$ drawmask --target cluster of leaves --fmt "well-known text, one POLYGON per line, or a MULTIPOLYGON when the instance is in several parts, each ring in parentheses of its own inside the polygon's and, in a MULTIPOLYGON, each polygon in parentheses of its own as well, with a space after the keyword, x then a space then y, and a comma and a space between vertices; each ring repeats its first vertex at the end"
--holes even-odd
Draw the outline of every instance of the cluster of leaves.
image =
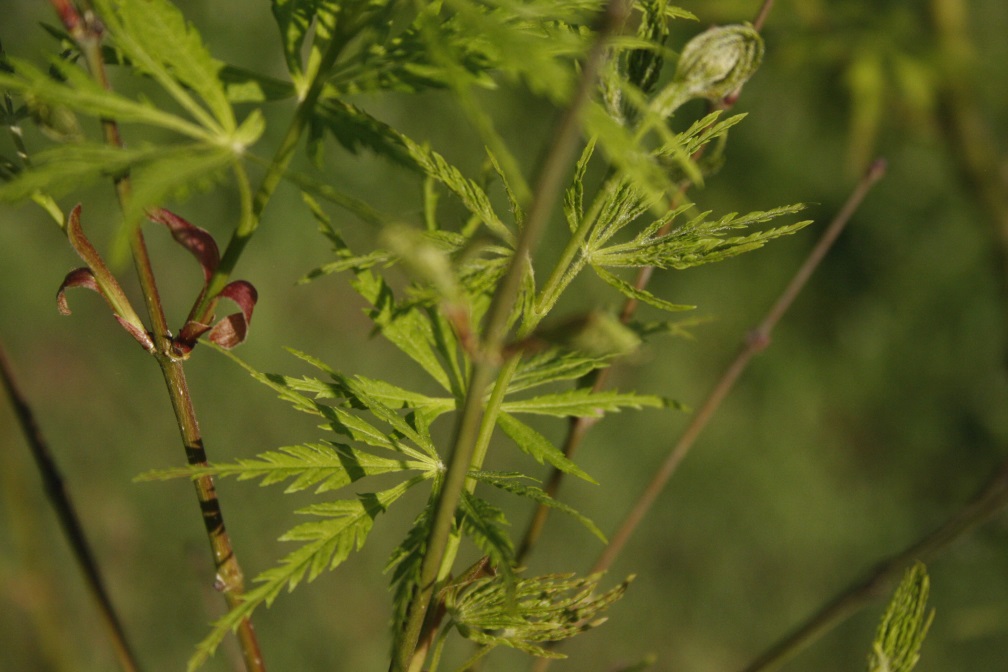
POLYGON ((8 72, 0 73, 0 88, 20 96, 45 126, 55 113, 64 119, 85 115, 169 132, 168 142, 126 148, 83 137, 70 137, 71 141, 33 154, 30 164, 0 188, 0 201, 17 202, 40 192, 57 198, 96 180, 131 174, 132 195, 125 219, 127 226, 137 226, 148 208, 156 206, 195 187, 208 185, 229 166, 236 166, 247 149, 261 137, 265 125, 260 111, 252 110, 240 123, 218 75, 223 65, 211 57, 199 37, 174 6, 166 2, 139 3, 116 0, 100 0, 94 4, 103 21, 111 45, 105 51, 114 62, 129 63, 129 71, 154 81, 174 104, 175 111, 144 97, 135 98, 107 90, 75 64, 83 58, 74 41, 65 38, 60 57, 52 59, 46 71, 20 59, 9 58, 6 63, 8 72))
MULTIPOLYGON (((400 628, 416 585, 444 469, 443 457, 431 438, 431 423, 463 406, 473 359, 479 358, 478 327, 510 262, 524 218, 521 188, 503 166, 508 162, 489 149, 489 162, 509 201, 506 216, 497 212, 484 184, 467 177, 441 155, 338 98, 342 88, 334 83, 323 91, 320 118, 337 140, 356 150, 361 144, 423 174, 425 228, 386 225, 382 247, 354 254, 317 200, 306 192, 305 201, 333 247, 336 259, 308 273, 306 280, 343 272, 351 272, 353 288, 370 304, 369 314, 379 333, 415 362, 444 393, 443 397, 406 389, 389 382, 342 374, 310 356, 297 353, 327 377, 291 377, 250 372, 300 410, 317 415, 344 441, 305 444, 184 473, 230 475, 269 484, 289 481, 288 492, 313 486, 324 493, 372 476, 400 473, 403 480, 396 487, 302 509, 323 520, 295 527, 283 539, 304 544, 261 576, 241 607, 221 620, 201 650, 207 651, 259 602, 270 602, 282 591, 341 563, 365 538, 377 516, 418 483, 429 483, 428 503, 388 563, 396 604, 393 628, 400 628), (438 190, 449 192, 469 213, 469 221, 456 228, 436 211, 438 190), (401 262, 413 280, 399 296, 380 271, 401 262)), ((530 272, 510 318, 518 337, 510 347, 517 361, 486 401, 494 407, 495 426, 535 460, 590 481, 594 480, 519 416, 594 417, 623 409, 667 406, 670 402, 654 396, 612 391, 594 392, 575 383, 640 343, 640 333, 598 313, 573 319, 549 330, 540 326, 564 290, 587 266, 625 295, 673 312, 688 309, 631 285, 616 275, 619 269, 649 266, 680 269, 724 259, 801 228, 804 222, 747 232, 743 229, 801 210, 797 205, 739 216, 693 212, 691 204, 668 209, 669 171, 663 172, 659 191, 651 177, 671 161, 689 162, 692 173, 701 170, 689 160, 741 119, 714 113, 679 133, 662 132, 658 147, 646 147, 649 116, 643 109, 639 128, 608 115, 601 129, 620 128, 617 142, 632 140, 634 152, 648 160, 635 169, 610 172, 585 208, 586 184, 599 133, 586 145, 563 201, 573 254, 563 256, 542 287, 530 272)), ((468 537, 492 565, 494 577, 453 588, 450 601, 442 594, 449 627, 486 647, 503 644, 540 654, 546 651, 533 642, 561 639, 599 620, 591 617, 622 592, 606 593, 606 599, 585 601, 598 579, 519 578, 504 511, 477 494, 477 485, 497 489, 576 515, 597 537, 602 535, 593 524, 516 473, 486 472, 474 463, 455 518, 455 535, 468 537), (582 616, 560 624, 546 614, 556 603, 539 600, 522 612, 522 590, 558 595, 574 585, 587 591, 565 605, 582 604, 582 616)), ((515 64, 500 63, 474 77, 475 64, 492 62, 462 49, 428 81, 461 90, 499 71, 528 75, 515 64)), ((655 78, 643 62, 649 49, 662 53, 661 44, 630 42, 612 55, 624 89, 640 86, 631 77, 655 78)), ((442 60, 472 8, 461 3, 447 24, 448 36, 434 35, 422 14, 418 31, 442 60)), ((420 85, 388 63, 378 69, 389 88, 420 85)), ((493 23, 500 41, 530 40, 523 27, 493 23)), ((549 54, 553 67, 584 47, 549 54)), ((293 58, 292 73, 296 83, 304 66, 293 58)), ((407 30, 396 48, 419 38, 407 30)), ((479 14, 479 27, 500 9, 479 14)), ((180 476, 182 470, 156 473, 157 477, 180 476)), ((372 51, 352 58, 379 58, 372 51)), ((589 133, 599 118, 589 115, 589 133)), ((580 36, 584 26, 567 31, 580 36)), ((648 13, 649 26, 659 18, 648 13)))
MULTIPOLYGON (((428 484, 427 504, 388 563, 395 596, 394 629, 400 630, 416 586, 434 511, 444 483, 446 450, 432 439, 432 423, 456 413, 470 393, 486 396, 483 442, 454 516, 454 550, 465 537, 487 558, 493 577, 449 585, 440 595, 449 627, 486 648, 504 644, 540 655, 547 653, 537 642, 560 640, 601 621, 598 614, 623 592, 625 584, 591 599, 599 577, 520 577, 504 511, 477 493, 479 487, 500 490, 573 515, 598 537, 605 538, 592 522, 551 497, 524 474, 482 470, 488 438, 497 428, 535 461, 595 482, 522 416, 597 417, 620 410, 675 405, 658 396, 616 391, 594 391, 577 383, 638 346, 647 334, 676 329, 625 325, 600 312, 543 325, 566 288, 587 267, 624 296, 672 312, 688 309, 620 278, 623 268, 683 269, 740 254, 800 229, 806 222, 751 228, 800 211, 800 205, 718 217, 672 201, 683 179, 699 184, 716 161, 697 162, 697 155, 715 152, 740 117, 714 112, 677 133, 668 120, 687 99, 718 99, 739 88, 758 66, 763 42, 749 26, 708 30, 684 48, 677 71, 660 87, 670 21, 689 14, 660 0, 640 2, 639 30, 610 43, 600 102, 590 102, 582 118, 587 141, 562 201, 570 238, 539 283, 531 260, 515 257, 532 189, 474 88, 520 85, 560 106, 568 103, 579 79, 577 62, 590 51, 601 0, 451 0, 423 3, 272 0, 290 78, 286 83, 213 60, 195 31, 168 1, 95 0, 109 39, 102 58, 155 83, 177 109, 107 90, 76 68, 74 47, 44 71, 22 61, 8 60, 0 87, 24 99, 27 110, 62 110, 170 131, 170 140, 128 149, 79 139, 41 152, 9 173, 0 201, 60 196, 81 183, 131 172, 135 188, 124 217, 128 231, 148 213, 190 242, 186 246, 200 258, 191 234, 159 206, 230 167, 242 198, 241 223, 258 217, 243 163, 264 129, 263 116, 255 106, 240 122, 232 106, 288 98, 298 101, 288 138, 307 131, 309 154, 319 161, 329 137, 355 152, 366 148, 418 174, 424 185, 424 227, 396 225, 375 209, 312 178, 286 171, 287 148, 267 165, 303 187, 306 204, 334 249, 335 261, 309 272, 307 280, 348 272, 378 332, 424 370, 440 393, 431 394, 334 370, 313 356, 294 353, 320 373, 301 378, 246 370, 298 410, 320 417, 336 438, 290 446, 232 463, 156 472, 146 478, 229 476, 328 495, 374 476, 399 476, 398 484, 308 506, 297 513, 314 517, 281 537, 300 546, 258 577, 242 603, 217 622, 191 663, 195 667, 252 609, 340 564, 364 543, 376 519, 413 487, 428 484), (432 90, 445 88, 453 94, 487 146, 491 182, 498 182, 508 198, 503 215, 488 194, 489 184, 468 177, 434 149, 399 132, 347 98, 361 92, 432 90), (501 278, 515 266, 523 269, 522 290, 508 317, 515 337, 500 351, 484 351, 479 332, 501 278), (384 229, 381 247, 359 254, 350 249, 320 202, 325 199, 384 229), (506 361, 491 391, 471 390, 474 361, 506 361), (437 211, 437 200, 447 192, 469 215, 460 226, 437 211), (412 281, 396 292, 383 270, 400 263, 412 281)), ((210 265, 201 257, 208 287, 217 268, 217 255, 210 265)), ((455 558, 453 549, 443 563, 448 577, 455 558)))

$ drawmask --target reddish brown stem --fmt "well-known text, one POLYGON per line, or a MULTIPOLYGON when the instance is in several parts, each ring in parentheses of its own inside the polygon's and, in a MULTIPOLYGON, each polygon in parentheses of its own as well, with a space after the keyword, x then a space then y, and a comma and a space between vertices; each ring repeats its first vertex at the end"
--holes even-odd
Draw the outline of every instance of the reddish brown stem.
MULTIPOLYGON (((185 449, 187 462, 195 466, 205 466, 207 462, 201 434, 182 363, 173 356, 171 339, 153 269, 140 227, 136 227, 130 234, 130 247, 139 281, 152 325, 156 348, 155 357, 162 371, 185 449)), ((221 506, 216 494, 213 478, 201 475, 194 483, 216 569, 214 585, 224 596, 229 607, 233 608, 242 602, 244 579, 225 527, 221 506)), ((93 78, 106 89, 110 88, 101 51, 102 30, 99 23, 89 13, 82 17, 68 0, 51 0, 66 28, 79 45, 93 78)), ((265 667, 251 619, 247 617, 238 626, 237 632, 246 667, 251 672, 265 672, 265 667)), ((126 211, 131 195, 129 175, 121 175, 114 180, 121 208, 126 211)), ((123 143, 115 120, 104 119, 102 123, 106 141, 110 145, 121 147, 123 143)))

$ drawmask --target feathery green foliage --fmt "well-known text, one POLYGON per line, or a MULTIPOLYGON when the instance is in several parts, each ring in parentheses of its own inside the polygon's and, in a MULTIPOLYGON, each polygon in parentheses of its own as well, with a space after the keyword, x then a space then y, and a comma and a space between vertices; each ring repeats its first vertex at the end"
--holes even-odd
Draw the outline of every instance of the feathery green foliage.
POLYGON ((146 209, 186 195, 192 188, 208 188, 225 168, 238 162, 266 129, 260 111, 252 110, 239 124, 219 74, 223 65, 210 56, 196 30, 186 23, 178 9, 166 0, 139 3, 126 0, 104 0, 96 4, 115 52, 112 61, 126 64, 134 74, 152 78, 181 111, 174 113, 145 98, 132 99, 108 90, 66 59, 53 60, 48 72, 16 59, 8 61, 12 72, 0 72, 0 89, 22 96, 29 108, 44 106, 128 124, 134 123, 166 130, 186 137, 189 142, 151 145, 131 149, 88 142, 70 143, 36 155, 32 170, 22 171, 0 189, 0 202, 15 202, 37 191, 58 196, 101 178, 119 178, 132 172, 132 199, 125 205, 124 219, 127 230, 137 225, 146 209))
POLYGON ((122 204, 127 235, 151 209, 216 182, 231 168, 242 206, 224 271, 205 240, 189 248, 212 260, 204 274, 229 273, 281 177, 301 188, 306 206, 333 250, 334 260, 306 273, 305 282, 345 273, 378 333, 430 378, 432 393, 335 369, 312 355, 291 351, 313 374, 299 376, 265 373, 229 354, 236 363, 298 411, 312 415, 336 437, 285 446, 238 460, 149 472, 142 480, 220 476, 284 486, 287 494, 312 489, 321 501, 294 512, 314 517, 280 537, 298 547, 254 579, 254 585, 213 628, 189 663, 194 670, 258 607, 338 566, 363 545, 379 516, 416 485, 429 484, 426 503, 386 566, 392 584, 394 637, 419 608, 421 568, 429 552, 440 559, 434 606, 446 619, 437 643, 453 630, 487 650, 502 644, 541 656, 558 656, 544 647, 602 623, 601 613, 624 594, 630 580, 597 594, 601 575, 522 578, 510 533, 509 510, 481 496, 490 489, 570 514, 602 542, 606 538, 593 522, 537 486, 533 475, 483 470, 493 437, 502 435, 534 461, 599 484, 525 418, 564 422, 630 410, 680 408, 660 395, 592 388, 584 381, 659 333, 682 333, 677 324, 630 326, 601 310, 559 317, 555 308, 566 290, 589 267, 620 295, 675 313, 692 308, 619 277, 621 269, 681 270, 726 259, 802 229, 808 222, 775 223, 802 210, 798 205, 716 216, 680 199, 686 184, 699 184, 717 168, 728 131, 743 118, 714 112, 689 124, 675 120, 676 110, 692 99, 716 100, 735 92, 757 69, 764 44, 751 26, 714 27, 683 46, 674 75, 662 85, 664 65, 673 57, 670 22, 693 16, 661 0, 639 2, 636 35, 620 35, 623 25, 605 26, 618 7, 598 0, 451 0, 405 3, 370 0, 272 0, 288 82, 215 60, 194 28, 168 0, 95 0, 108 39, 99 64, 135 75, 159 100, 113 92, 69 60, 55 60, 49 72, 15 59, 0 74, 0 88, 24 101, 18 119, 43 106, 158 131, 155 140, 121 147, 82 139, 33 153, 31 162, 4 167, 0 201, 61 197, 97 179, 130 180, 131 197, 122 204), (576 118, 585 140, 561 198, 569 234, 561 250, 524 255, 533 218, 543 223, 536 178, 522 165, 477 92, 497 88, 519 89, 558 108, 575 105, 583 82, 596 94, 576 118), (308 156, 320 167, 331 139, 353 154, 366 150, 399 167, 418 188, 424 225, 401 221, 327 183, 323 174, 297 174, 288 163, 303 136, 308 156), (388 92, 413 93, 432 90, 449 92, 484 144, 472 151, 487 160, 484 174, 472 176, 424 140, 413 139, 369 109, 368 101, 388 92), (241 118, 233 105, 269 101, 295 105, 286 137, 272 162, 252 156, 248 150, 264 136, 264 117, 256 106, 241 118), (455 465, 452 446, 435 439, 434 423, 462 426, 480 406, 472 463, 455 465), (355 215, 375 228, 375 247, 355 253, 323 200, 355 215), (466 538, 484 555, 485 577, 455 576, 458 548, 466 538), (446 547, 431 549, 441 502, 457 500, 446 547), (243 163, 250 158, 265 165, 266 175, 254 196, 243 163), (601 82, 582 81, 585 61, 604 53, 601 82), (508 332, 502 345, 486 337, 485 328, 504 314, 508 332), (465 213, 461 223, 438 207, 443 198, 465 213), (499 292, 514 277, 519 289, 513 301, 499 292), (484 389, 476 372, 490 369, 494 378, 484 389))

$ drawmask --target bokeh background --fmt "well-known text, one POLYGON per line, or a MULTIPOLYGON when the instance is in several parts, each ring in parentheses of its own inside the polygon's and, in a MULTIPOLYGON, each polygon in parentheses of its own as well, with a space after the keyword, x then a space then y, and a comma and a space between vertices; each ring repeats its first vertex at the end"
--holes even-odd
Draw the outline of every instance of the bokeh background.
MULTIPOLYGON (((694 340, 658 340, 617 373, 615 384, 696 405, 801 260, 871 158, 885 155, 890 168, 775 335, 773 346, 756 359, 613 570, 612 580, 634 572, 637 579, 606 625, 566 648, 571 658, 555 670, 612 670, 654 653, 657 671, 734 671, 872 565, 933 529, 966 502, 1008 455, 1008 343, 1005 320, 1008 243, 1008 75, 1008 6, 1000 0, 876 1, 778 0, 766 26, 767 57, 735 108, 750 115, 731 135, 725 168, 692 196, 703 209, 746 212, 801 200, 817 225, 755 253, 710 267, 657 275, 652 288, 668 300, 698 305, 694 340)), ((77 505, 134 645, 148 670, 179 670, 223 604, 211 589, 211 565, 190 483, 133 483, 138 473, 183 462, 159 371, 117 327, 95 296, 72 294, 73 317, 58 316, 53 295, 65 272, 80 263, 62 235, 36 208, 0 208, 0 334, 77 505)), ((116 665, 7 404, 0 411, 0 670, 109 670, 116 665)), ((348 372, 410 380, 414 366, 370 333, 360 305, 340 276, 297 287, 295 280, 327 258, 327 248, 291 186, 283 188, 237 270, 261 291, 251 338, 238 353, 262 371, 302 372, 282 346, 301 348, 348 372)), ((378 523, 367 546, 339 569, 256 613, 256 622, 268 663, 273 670, 381 670, 387 665, 388 592, 382 566, 412 518, 410 499, 378 523)), ((1002 513, 929 563, 936 618, 918 670, 1004 669, 1008 638, 1008 521, 1002 513)), ((221 356, 199 348, 187 368, 210 455, 224 461, 317 437, 311 419, 295 413, 221 356)), ((593 429, 578 460, 603 486, 569 482, 561 494, 608 531, 613 530, 688 419, 683 413, 650 411, 613 416, 593 429)), ((218 57, 282 77, 278 40, 266 1, 179 2, 218 57)), ((256 575, 288 550, 274 539, 297 521, 291 512, 311 499, 224 480, 219 487, 229 528, 246 573, 256 575)), ((469 171, 479 169, 477 139, 443 94, 371 100, 374 113, 429 142, 469 171)), ((324 178, 410 220, 418 218, 416 181, 380 160, 331 151, 324 178)), ((882 605, 877 603, 846 622, 784 668, 844 672, 861 670, 882 605)), ((484 98, 508 137, 520 139, 521 159, 531 166, 553 116, 543 102, 504 88, 484 98)), ((530 571, 585 570, 602 549, 577 523, 554 516, 530 571)), ((46 2, 4 0, 0 36, 8 53, 39 60, 52 45, 38 22, 55 22, 46 2)), ((179 320, 197 289, 200 273, 186 254, 153 229, 148 237, 171 312, 179 320)), ((680 24, 679 41, 710 24, 752 19, 757 1, 683 2, 701 21, 680 24)), ((186 217, 226 239, 235 196, 196 195, 177 209, 186 217)), ((88 234, 105 250, 115 230, 110 188, 81 192, 88 234)), ((607 289, 585 282, 565 309, 619 303, 607 289)), ((289 107, 277 104, 260 151, 267 156, 289 107)), ((489 659, 487 670, 525 670, 523 658, 505 655, 489 659)), ((494 466, 535 468, 502 444, 494 466)), ((234 670, 234 650, 229 643, 205 669, 234 670)), ((366 242, 371 233, 338 211, 351 239, 366 242)), ((519 535, 528 512, 515 507, 511 518, 519 535)), ((557 422, 543 430, 559 442, 564 426, 557 422)))

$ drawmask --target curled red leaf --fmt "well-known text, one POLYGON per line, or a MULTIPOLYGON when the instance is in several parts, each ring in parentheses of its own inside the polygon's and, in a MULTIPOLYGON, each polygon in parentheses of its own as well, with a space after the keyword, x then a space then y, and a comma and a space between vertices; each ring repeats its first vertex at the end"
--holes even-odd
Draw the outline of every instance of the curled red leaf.
POLYGON ((242 343, 246 338, 253 311, 258 298, 257 291, 251 283, 241 280, 230 283, 224 287, 218 296, 230 299, 240 307, 242 312, 229 315, 222 319, 210 330, 209 337, 212 342, 226 349, 230 349, 242 343))
MULTIPOLYGON (((98 291, 110 306, 119 321, 129 323, 128 331, 134 335, 147 333, 142 321, 133 308, 115 277, 108 268, 98 252, 85 235, 80 221, 82 205, 78 204, 70 212, 66 225, 66 233, 71 244, 89 268, 71 272, 64 281, 61 291, 69 286, 82 286, 98 291)), ((65 298, 61 301, 58 294, 58 306, 61 310, 66 309, 65 298)), ((148 350, 146 341, 141 341, 148 350)))
POLYGON ((231 300, 241 308, 241 312, 228 315, 217 322, 213 327, 190 318, 172 342, 172 354, 183 359, 188 357, 200 336, 209 332, 208 338, 214 343, 226 349, 230 349, 242 343, 246 339, 253 311, 258 298, 257 292, 253 285, 247 281, 239 280, 230 283, 214 298, 214 302, 223 297, 231 300))
POLYGON ((210 233, 167 210, 160 208, 149 210, 148 216, 152 221, 164 224, 170 231, 174 239, 191 253, 201 265, 204 275, 204 284, 208 283, 219 263, 220 257, 218 246, 210 233))
POLYGON ((247 338, 248 324, 241 313, 235 313, 222 318, 210 331, 209 338, 212 342, 226 349, 231 349, 242 343, 247 338))
POLYGON ((93 273, 89 268, 77 268, 68 273, 59 287, 57 295, 57 308, 62 315, 70 315, 72 311, 70 310, 66 300, 65 290, 69 288, 82 287, 101 294, 93 273))
POLYGON ((89 268, 78 268, 67 274, 60 286, 57 295, 57 306, 60 313, 69 316, 71 312, 67 303, 65 293, 66 289, 78 287, 88 289, 97 293, 105 298, 109 305, 113 307, 113 315, 122 327, 148 352, 154 352, 155 345, 150 335, 146 330, 115 312, 112 304, 100 289, 94 274, 89 268))

